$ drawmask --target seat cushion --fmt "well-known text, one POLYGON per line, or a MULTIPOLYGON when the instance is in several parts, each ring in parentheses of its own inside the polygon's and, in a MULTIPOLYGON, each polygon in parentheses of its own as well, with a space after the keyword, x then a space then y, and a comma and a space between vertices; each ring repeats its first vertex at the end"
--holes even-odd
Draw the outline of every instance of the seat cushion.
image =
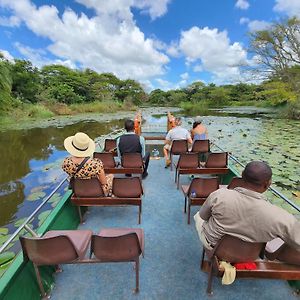
POLYGON ((144 253, 144 233, 143 229, 139 228, 103 228, 98 234, 99 236, 108 237, 112 237, 124 235, 131 233, 136 233, 138 237, 142 253, 144 253))
POLYGON ((73 245, 79 257, 79 259, 83 259, 86 253, 86 252, 91 240, 92 232, 91 230, 52 230, 54 231, 49 231, 45 233, 43 237, 49 238, 51 237, 62 236, 66 236, 69 238, 73 245))

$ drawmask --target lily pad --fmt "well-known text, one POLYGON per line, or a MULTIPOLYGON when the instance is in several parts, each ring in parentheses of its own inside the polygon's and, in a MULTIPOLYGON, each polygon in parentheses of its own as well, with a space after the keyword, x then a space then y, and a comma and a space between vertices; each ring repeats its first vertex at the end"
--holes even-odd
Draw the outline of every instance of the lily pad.
POLYGON ((42 198, 47 194, 43 192, 36 192, 31 194, 27 197, 28 202, 29 201, 34 201, 38 200, 42 198))
POLYGON ((10 238, 11 234, 6 234, 8 235, 1 235, 0 238, 0 247, 2 245, 10 238))
POLYGON ((17 227, 19 227, 26 221, 27 217, 23 217, 25 218, 22 218, 18 220, 14 223, 15 227, 19 228, 17 227))
POLYGON ((8 234, 8 228, 2 227, 0 229, 0 235, 4 235, 8 234))
POLYGON ((50 198, 48 202, 50 203, 57 202, 61 199, 61 197, 60 193, 54 193, 52 197, 50 198))
POLYGON ((52 210, 47 210, 43 212, 38 216, 39 221, 38 226, 41 226, 50 213, 51 211, 52 210))
POLYGON ((41 192, 42 191, 48 188, 50 186, 39 186, 35 187, 31 189, 31 193, 41 192))
POLYGON ((1 254, 0 255, 0 266, 6 263, 11 260, 15 257, 15 253, 13 252, 7 251, 1 254))

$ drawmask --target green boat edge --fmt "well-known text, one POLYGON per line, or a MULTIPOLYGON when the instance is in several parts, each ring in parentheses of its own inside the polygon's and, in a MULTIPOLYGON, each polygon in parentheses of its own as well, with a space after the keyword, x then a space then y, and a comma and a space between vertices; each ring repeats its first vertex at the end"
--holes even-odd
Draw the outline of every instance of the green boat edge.
MULTIPOLYGON (((22 251, 20 251, 8 269, 1 278, 0 283, 0 299, 7 300, 17 299, 30 300, 41 299, 40 291, 38 285, 33 267, 31 263, 23 259, 22 251)), ((77 207, 73 206, 70 200, 71 192, 67 191, 62 198, 51 212, 42 225, 38 228, 37 233, 41 235, 50 230, 71 229, 76 229, 80 223, 79 219, 77 207)), ((55 279, 53 275, 55 270, 53 266, 42 266, 40 269, 44 286, 47 292, 51 291, 54 286, 55 279)), ((230 172, 227 174, 222 176, 222 183, 227 184, 230 182, 231 178, 239 174, 234 165, 229 163, 230 172)), ((300 281, 289 281, 290 286, 295 289, 300 289, 300 281)))

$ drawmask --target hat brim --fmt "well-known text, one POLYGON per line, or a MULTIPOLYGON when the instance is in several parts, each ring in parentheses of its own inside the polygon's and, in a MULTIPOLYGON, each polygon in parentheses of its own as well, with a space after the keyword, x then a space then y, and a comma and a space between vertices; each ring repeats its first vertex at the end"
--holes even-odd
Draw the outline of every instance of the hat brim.
POLYGON ((83 151, 77 150, 72 144, 72 143, 74 136, 69 136, 71 137, 67 137, 64 141, 64 146, 67 151, 72 155, 78 157, 87 157, 92 155, 95 151, 95 142, 91 139, 89 139, 89 144, 87 149, 83 151))

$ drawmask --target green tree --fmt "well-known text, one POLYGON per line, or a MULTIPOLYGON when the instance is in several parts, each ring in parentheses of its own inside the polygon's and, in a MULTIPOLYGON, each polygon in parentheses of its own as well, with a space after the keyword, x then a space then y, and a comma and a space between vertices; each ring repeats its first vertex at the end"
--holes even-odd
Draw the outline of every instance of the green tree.
POLYGON ((35 67, 34 67, 30 61, 16 59, 14 65, 13 63, 11 68, 12 80, 12 92, 13 96, 19 99, 24 102, 36 103, 38 98, 37 97, 40 90, 40 83, 39 70, 35 67))
POLYGON ((11 74, 11 63, 4 58, 0 52, 0 111, 8 110, 13 101, 13 99, 11 96, 12 81, 11 74))

